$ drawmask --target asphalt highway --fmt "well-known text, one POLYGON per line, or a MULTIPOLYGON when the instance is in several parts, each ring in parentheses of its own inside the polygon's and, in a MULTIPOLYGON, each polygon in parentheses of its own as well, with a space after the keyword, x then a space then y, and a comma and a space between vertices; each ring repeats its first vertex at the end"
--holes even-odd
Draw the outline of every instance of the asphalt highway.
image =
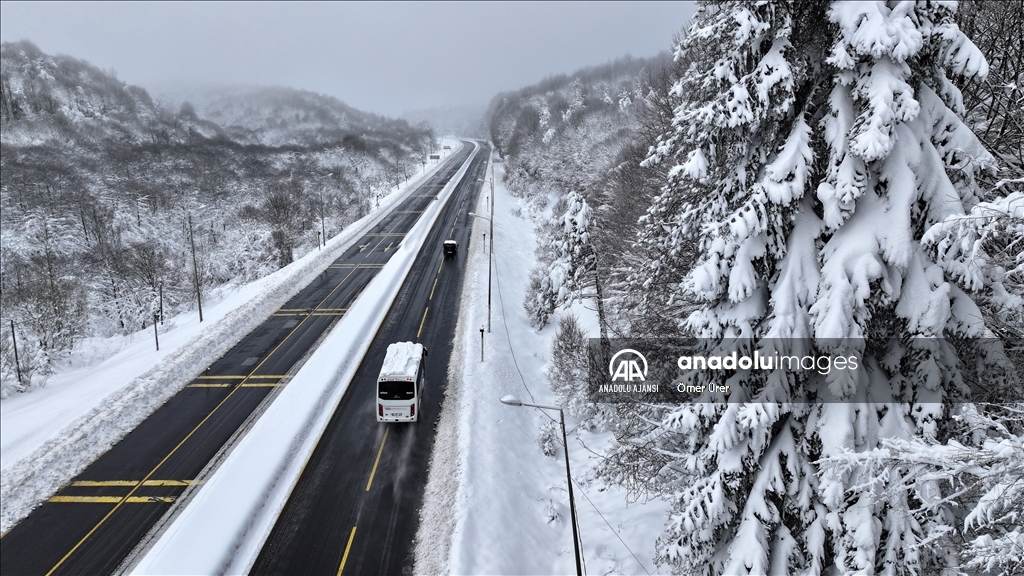
POLYGON ((309 461, 250 573, 255 574, 339 575, 344 574, 412 574, 412 541, 418 526, 418 513, 446 381, 457 316, 470 231, 469 215, 482 185, 490 150, 486 145, 470 167, 428 239, 404 285, 309 461), (376 382, 388 343, 403 341, 421 342, 427 349, 426 376, 418 423, 377 423, 376 418, 376 382), (452 238, 461 246, 455 258, 442 256, 442 241, 452 238))
MULTIPOLYGON (((448 181, 470 157, 474 146, 467 145, 314 281, 241 341, 61 490, 0 538, 0 575, 107 574, 114 572, 274 388, 287 385, 289 377, 321 336, 333 326, 394 251, 400 241, 448 181)), ((468 194, 463 184, 449 202, 430 239, 450 230, 452 215, 468 194)), ((433 383, 442 383, 436 367, 447 358, 441 346, 427 375, 433 383)), ((377 430, 375 421, 348 443, 363 442, 377 430)), ((424 335, 433 334, 439 313, 422 320, 424 335)), ((462 182, 478 178, 481 152, 462 182)), ((438 276, 438 294, 453 289, 444 273, 438 276)), ((439 242, 428 244, 423 254, 442 253, 439 242)), ((389 452, 378 473, 383 477, 392 459, 389 452)), ((390 441, 399 446, 406 435, 398 431, 390 441)), ((436 415, 436 405, 432 407, 426 416, 436 415)), ((404 305, 401 295, 394 309, 404 305)), ((435 386, 430 395, 440 398, 435 386)))

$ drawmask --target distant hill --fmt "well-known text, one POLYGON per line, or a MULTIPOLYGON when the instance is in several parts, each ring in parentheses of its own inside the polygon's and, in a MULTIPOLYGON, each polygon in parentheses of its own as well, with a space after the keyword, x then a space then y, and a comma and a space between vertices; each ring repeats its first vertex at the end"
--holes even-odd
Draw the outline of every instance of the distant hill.
POLYGON ((239 142, 275 146, 325 144, 355 137, 371 138, 378 132, 397 134, 415 131, 405 120, 388 118, 355 109, 333 97, 285 87, 226 86, 202 86, 191 88, 161 91, 160 97, 173 105, 191 105, 199 117, 221 126, 232 139, 239 142))
MULTIPOLYGON (((210 91, 191 101, 164 102, 83 60, 46 54, 28 41, 0 45, 0 295, 6 331, 13 319, 24 342, 22 369, 40 375, 84 336, 134 332, 151 322, 162 292, 165 314, 188 308, 195 302, 188 223, 191 218, 203 292, 229 282, 250 280, 273 271, 315 246, 322 228, 331 236, 372 208, 376 199, 418 168, 432 145, 432 132, 404 121, 362 112, 328 96, 284 88, 244 88, 210 91)), ((1 396, 18 389, 8 348, 0 346, 1 396)))
POLYGON ((571 191, 587 193, 617 161, 619 154, 631 141, 630 136, 639 126, 640 112, 650 107, 651 81, 670 61, 668 53, 656 57, 641 59, 626 57, 604 65, 581 69, 571 74, 549 77, 534 85, 499 94, 492 99, 487 115, 490 136, 500 153, 511 160, 506 167, 506 178, 523 191, 534 188, 564 193, 571 191))
MULTIPOLYGON (((28 41, 5 43, 0 48, 0 116, 4 143, 10 145, 42 144, 80 140, 95 142, 109 140, 125 143, 184 141, 188 138, 188 127, 175 119, 174 115, 156 104, 144 89, 121 82, 111 73, 103 71, 87 62, 67 56, 52 56, 44 53, 28 41)), ((214 134, 217 128, 209 126, 208 130, 214 134)))

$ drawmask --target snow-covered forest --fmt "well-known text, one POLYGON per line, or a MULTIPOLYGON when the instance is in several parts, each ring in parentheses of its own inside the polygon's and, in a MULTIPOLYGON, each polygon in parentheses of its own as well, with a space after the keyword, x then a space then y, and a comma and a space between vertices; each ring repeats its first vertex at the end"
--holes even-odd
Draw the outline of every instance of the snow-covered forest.
POLYGON ((188 94, 189 100, 162 102, 86 62, 66 56, 49 56, 27 41, 2 45, 2 97, 0 101, 0 209, 3 229, 0 264, 3 316, 0 358, 3 396, 35 385, 85 337, 132 333, 151 324, 161 312, 167 317, 198 305, 197 299, 228 283, 249 281, 279 269, 368 212, 378 198, 418 169, 435 140, 428 128, 355 110, 331 97, 285 88, 239 88, 188 94), (14 324, 23 384, 17 383, 10 323, 14 324))
POLYGON ((602 475, 634 490, 666 499, 673 506, 656 549, 659 561, 681 574, 1024 574, 1024 408, 1021 377, 1024 310, 1024 1, 830 2, 796 0, 771 2, 707 2, 679 36, 670 61, 623 61, 496 96, 487 116, 492 139, 505 158, 509 190, 529 199, 541 246, 526 307, 538 328, 553 320, 575 299, 595 302, 602 336, 635 338, 682 334, 698 337, 707 349, 822 354, 851 349, 864 361, 858 372, 721 371, 701 383, 730 385, 735 392, 688 404, 588 404, 585 340, 570 316, 561 317, 552 355, 554 391, 582 425, 613 431, 617 443, 603 456, 602 475))

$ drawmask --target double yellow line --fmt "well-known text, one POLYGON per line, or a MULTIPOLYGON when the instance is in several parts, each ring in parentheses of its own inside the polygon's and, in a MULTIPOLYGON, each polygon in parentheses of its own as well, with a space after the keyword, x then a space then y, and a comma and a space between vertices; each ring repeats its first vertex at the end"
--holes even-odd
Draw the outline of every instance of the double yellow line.
MULTIPOLYGON (((135 492, 149 481, 159 468, 163 465, 242 387, 249 378, 258 378, 255 372, 295 334, 311 316, 305 316, 272 351, 259 362, 248 375, 243 378, 241 383, 235 387, 155 466, 151 469, 139 483, 132 487, 128 494, 122 497, 118 497, 114 507, 95 524, 45 575, 50 576, 98 530, 123 504, 137 502, 135 492)), ((337 290, 352 276, 357 268, 353 268, 318 304, 314 309, 318 308, 330 299, 337 290)), ((392 233, 375 234, 381 236, 375 248, 384 242, 392 233)), ((396 222, 392 229, 393 231, 405 218, 396 222)))

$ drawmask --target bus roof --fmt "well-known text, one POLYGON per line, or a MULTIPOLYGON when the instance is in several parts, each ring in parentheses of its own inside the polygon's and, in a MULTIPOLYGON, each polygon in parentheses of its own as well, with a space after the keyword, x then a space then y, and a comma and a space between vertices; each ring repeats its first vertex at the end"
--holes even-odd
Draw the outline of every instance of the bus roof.
POLYGON ((423 344, 408 342, 401 342, 389 344, 380 374, 379 380, 384 380, 398 378, 416 378, 420 363, 423 356, 423 344))

